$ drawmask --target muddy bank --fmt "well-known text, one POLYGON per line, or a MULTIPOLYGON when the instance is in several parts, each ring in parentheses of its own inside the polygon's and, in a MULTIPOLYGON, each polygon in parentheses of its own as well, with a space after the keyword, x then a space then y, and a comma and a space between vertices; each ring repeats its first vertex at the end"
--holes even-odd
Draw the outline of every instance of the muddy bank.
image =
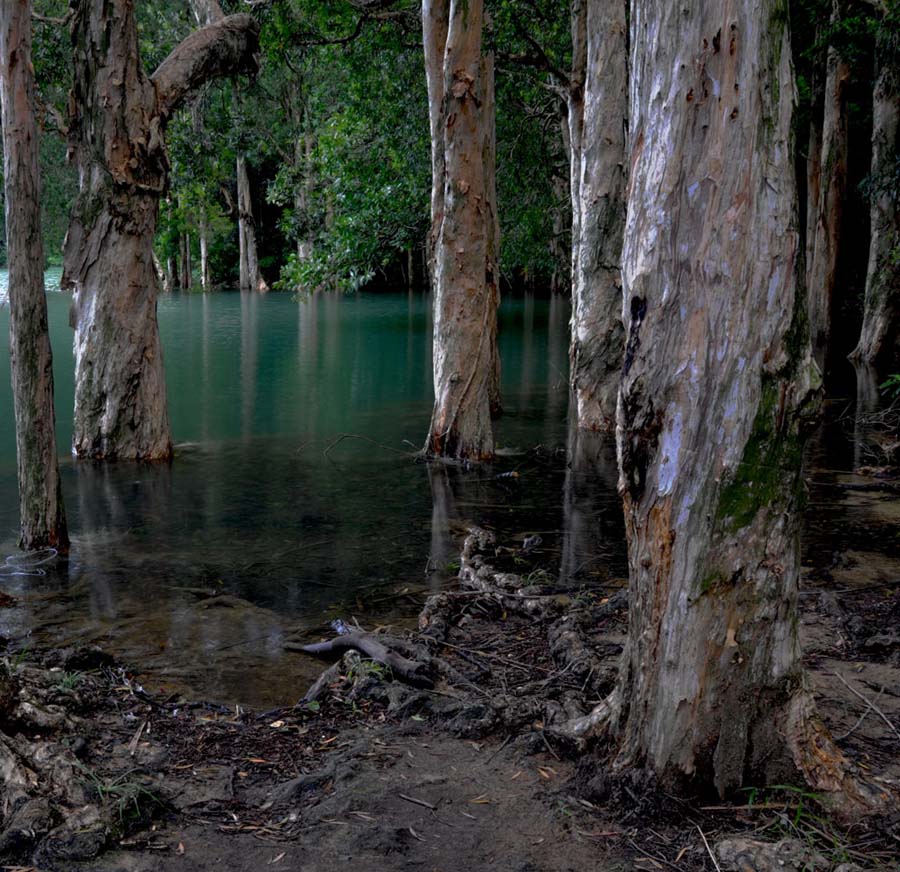
MULTIPOLYGON (((842 831, 822 817, 813 797, 786 790, 752 791, 736 805, 686 801, 661 794, 641 773, 614 785, 603 778, 602 749, 576 752, 555 738, 554 727, 590 709, 610 689, 624 638, 628 596, 613 583, 603 591, 570 590, 535 565, 533 538, 499 542, 482 530, 467 538, 458 587, 428 599, 417 633, 387 629, 355 639, 386 648, 408 680, 339 643, 332 645, 335 661, 315 688, 298 687, 298 706, 261 712, 217 706, 149 692, 121 665, 95 646, 8 656, 0 693, 0 765, 3 775, 0 863, 43 870, 293 869, 318 872, 342 863, 364 870, 450 870, 715 869, 895 869, 900 858, 900 821, 888 818, 842 831)), ((900 781, 900 665, 895 631, 900 599, 897 582, 852 552, 837 556, 805 583, 803 625, 806 656, 824 716, 845 753, 873 777, 895 785, 900 781)), ((288 651, 317 641, 306 636, 284 640, 288 651)))

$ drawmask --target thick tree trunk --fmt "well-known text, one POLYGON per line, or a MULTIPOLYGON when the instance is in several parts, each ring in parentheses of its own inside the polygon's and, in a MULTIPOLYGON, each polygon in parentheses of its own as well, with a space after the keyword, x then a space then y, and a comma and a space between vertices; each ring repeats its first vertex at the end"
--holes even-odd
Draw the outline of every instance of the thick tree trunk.
POLYGON ((500 277, 499 255, 500 249, 500 229, 497 196, 496 173, 496 126, 495 67, 493 53, 487 53, 482 57, 481 74, 484 95, 481 108, 484 126, 484 145, 483 154, 485 201, 483 219, 486 235, 485 278, 489 322, 486 329, 488 335, 495 338, 490 344, 491 359, 488 391, 490 412, 493 417, 500 415, 502 408, 501 377, 501 363, 496 338, 498 326, 497 320, 500 301, 499 281, 500 277))
MULTIPOLYGON (((860 338, 851 358, 858 362, 873 365, 896 364, 900 313, 900 208, 897 201, 897 181, 893 176, 896 172, 900 153, 900 76, 887 47, 879 46, 873 100, 873 119, 870 204, 871 232, 863 321, 860 338)), ((886 35, 882 38, 887 42, 890 36, 886 35)))
POLYGON ((152 255, 154 267, 159 285, 164 294, 170 293, 172 289, 172 284, 170 275, 163 266, 154 250, 152 255))
POLYGON ((31 61, 31 0, 6 0, 0 7, 0 94, 4 163, 4 192, 8 261, 11 374, 15 416, 20 517, 20 547, 29 550, 51 547, 66 551, 69 543, 61 490, 55 434, 54 386, 43 271, 44 257, 41 229, 39 149, 38 130, 34 113, 34 72, 31 61))
POLYGON ((437 20, 445 6, 437 0, 423 0, 423 23, 432 135, 439 138, 433 145, 433 172, 440 172, 441 188, 438 192, 438 178, 433 178, 432 219, 434 310, 434 377, 435 401, 426 451, 435 455, 471 459, 488 459, 494 455, 491 413, 499 408, 499 363, 496 342, 498 292, 496 198, 492 168, 485 167, 493 155, 493 62, 481 54, 483 15, 483 0, 452 0, 444 24, 437 20), (445 47, 441 48, 438 37, 445 33, 445 47), (443 78, 436 82, 438 68, 443 78))
POLYGON ((250 16, 235 15, 190 34, 169 56, 150 79, 141 67, 132 0, 78 0, 73 6, 74 84, 71 103, 69 141, 79 169, 80 186, 66 242, 63 284, 74 289, 71 319, 75 332, 76 379, 73 448, 77 456, 101 459, 168 459, 171 455, 164 376, 156 317, 157 279, 153 264, 152 243, 157 224, 159 198, 166 189, 168 166, 163 137, 166 120, 188 94, 213 77, 254 70, 259 28, 250 16))
POLYGON ((236 161, 237 197, 239 244, 239 285, 241 291, 267 292, 268 287, 259 270, 255 220, 253 216, 251 193, 245 155, 239 154, 236 161))
POLYGON ((632 76, 630 89, 632 165, 623 261, 627 338, 617 433, 629 555, 630 587, 629 639, 616 692, 596 712, 576 725, 583 732, 603 721, 620 739, 617 766, 650 767, 664 784, 729 794, 746 785, 780 783, 801 776, 822 791, 845 791, 850 800, 862 801, 856 783, 845 777, 842 758, 819 725, 802 670, 797 632, 802 448, 806 426, 817 408, 820 380, 805 331, 805 298, 798 277, 800 263, 796 191, 790 141, 794 94, 787 21, 781 0, 698 1, 689 8, 663 0, 635 0, 631 7, 632 76))
MULTIPOLYGON (((167 258, 167 264, 166 271, 170 290, 176 288, 180 288, 180 278, 178 256, 173 254, 167 258)), ((165 283, 162 288, 165 290, 165 283)))
POLYGON ((583 46, 572 53, 579 64, 583 53, 585 76, 574 68, 569 99, 569 125, 572 148, 573 248, 572 265, 573 305, 571 350, 571 382, 576 397, 579 427, 611 431, 615 424, 616 399, 624 349, 620 268, 625 216, 627 96, 628 77, 626 0, 575 0, 573 7, 573 38, 582 40, 583 46), (585 21, 578 26, 576 13, 585 21))
MULTIPOLYGON (((821 162, 817 210, 813 230, 811 254, 807 275, 808 299, 808 314, 814 353, 820 365, 825 361, 831 330, 832 305, 835 287, 844 203, 846 195, 848 151, 848 91, 850 68, 833 45, 828 48, 822 129, 821 162)), ((846 0, 833 0, 832 25, 838 23, 844 15, 846 0)))
MULTIPOLYGON (((810 79, 810 117, 806 161, 805 269, 806 288, 811 288, 811 270, 814 259, 816 232, 816 225, 818 220, 821 189, 823 123, 824 107, 824 84, 823 75, 827 62, 827 52, 821 51, 816 53, 810 79)), ((815 44, 819 43, 821 36, 821 27, 816 27, 815 44)))

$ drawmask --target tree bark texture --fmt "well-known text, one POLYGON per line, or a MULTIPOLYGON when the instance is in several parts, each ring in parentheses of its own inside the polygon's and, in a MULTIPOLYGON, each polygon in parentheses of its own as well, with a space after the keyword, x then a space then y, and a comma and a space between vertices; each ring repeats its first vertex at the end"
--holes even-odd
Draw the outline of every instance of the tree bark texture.
POLYGON ((268 286, 261 274, 259 269, 255 219, 253 215, 251 192, 246 160, 244 154, 238 154, 236 161, 237 197, 239 244, 239 289, 244 292, 268 292, 268 286))
POLYGON ((620 268, 625 220, 627 97, 628 80, 627 13, 625 0, 575 0, 573 7, 573 38, 576 42, 568 110, 572 163, 572 199, 573 203, 572 266, 573 305, 571 349, 571 381, 576 399, 579 426, 586 429, 613 431, 615 424, 616 401, 624 347, 620 268))
MULTIPOLYGON (((812 238, 811 257, 807 266, 808 312, 813 349, 820 366, 824 361, 827 351, 831 329, 831 313, 835 287, 844 204, 846 199, 849 125, 847 96, 850 77, 850 68, 833 45, 828 47, 821 146, 821 163, 817 206, 812 238)), ((846 0, 834 0, 831 22, 834 26, 844 15, 846 0)))
POLYGON ((11 375, 15 414, 20 518, 20 546, 28 551, 51 546, 65 552, 69 543, 61 490, 55 434, 54 387, 43 270, 44 258, 41 226, 39 150, 38 131, 34 113, 35 84, 31 56, 31 0, 6 0, 0 7, 0 96, 4 160, 4 191, 9 277, 11 375))
MULTIPOLYGON (((900 207, 897 202, 897 181, 891 177, 896 171, 900 153, 900 78, 894 57, 890 55, 887 47, 880 45, 876 60, 876 77, 873 96, 873 119, 870 204, 871 232, 863 320, 859 342, 850 357, 861 363, 883 366, 896 363, 900 312, 900 207)), ((886 33, 882 38, 886 44, 890 38, 886 33)))
POLYGON ((203 82, 223 75, 255 70, 259 26, 247 15, 234 15, 190 35, 172 51, 151 79, 141 67, 132 0, 78 0, 73 5, 74 84, 70 102, 69 146, 79 170, 79 188, 66 241, 63 286, 74 289, 71 319, 75 332, 76 381, 73 450, 80 458, 157 460, 171 457, 164 373, 156 317, 157 279, 153 263, 152 243, 157 224, 159 198, 165 193, 169 169, 164 140, 165 123, 180 103, 203 82))
POLYGON ((616 692, 576 729, 588 730, 601 719, 619 736, 618 766, 650 767, 664 784, 728 794, 748 784, 775 784, 802 774, 820 790, 846 789, 841 756, 822 732, 802 672, 797 632, 801 453, 807 424, 817 408, 820 379, 806 336, 795 179, 790 142, 794 95, 786 10, 782 0, 700 0, 689 7, 664 0, 637 0, 631 4, 631 173, 623 262, 627 340, 619 405, 617 440, 628 544, 630 583, 629 637, 616 692))
POLYGON ((430 110, 433 173, 432 206, 432 267, 434 298, 434 376, 435 402, 426 451, 434 455, 471 459, 488 459, 494 455, 491 414, 499 409, 499 362, 496 340, 499 295, 497 257, 499 236, 493 167, 494 139, 493 60, 482 56, 483 0, 451 0, 448 7, 440 0, 423 0, 423 27, 430 110))

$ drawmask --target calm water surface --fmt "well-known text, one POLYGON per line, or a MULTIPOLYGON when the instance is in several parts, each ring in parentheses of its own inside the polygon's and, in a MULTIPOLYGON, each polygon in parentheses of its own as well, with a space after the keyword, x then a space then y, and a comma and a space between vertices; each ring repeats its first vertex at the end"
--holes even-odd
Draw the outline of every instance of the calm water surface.
MULTIPOLYGON (((590 438, 573 446, 579 469, 566 469, 568 305, 561 299, 512 298, 503 302, 500 331, 506 415, 498 422, 498 442, 509 454, 492 467, 471 471, 418 464, 409 455, 423 443, 432 406, 430 298, 421 294, 323 295, 301 303, 285 295, 216 294, 163 297, 159 312, 176 457, 172 466, 98 465, 62 460, 62 478, 73 542, 70 559, 42 576, 9 575, 0 584, 20 598, 20 606, 3 614, 0 631, 18 639, 37 622, 39 635, 57 642, 98 641, 148 669, 153 679, 217 699, 261 705, 289 702, 319 666, 308 658, 281 652, 287 634, 320 630, 331 616, 355 614, 364 622, 410 619, 424 594, 454 574, 460 533, 468 521, 491 524, 510 532, 540 532, 547 568, 580 583, 602 583, 626 573, 610 446, 590 438), (215 606, 201 599, 209 589, 235 596, 215 606), (515 451, 539 445, 548 450, 528 457, 515 451)), ((8 308, 0 309, 0 561, 16 552, 15 444, 8 367, 8 308)), ((60 452, 71 444, 73 369, 67 295, 56 291, 58 273, 48 275, 60 452)))
MULTIPOLYGON (((616 586, 627 572, 613 448, 607 439, 576 434, 568 426, 567 357, 569 307, 563 299, 505 299, 499 323, 506 413, 496 426, 503 455, 495 464, 474 470, 419 464, 410 455, 424 440, 432 405, 430 299, 420 294, 323 295, 299 304, 286 295, 219 294, 166 296, 158 304, 176 457, 171 466, 97 465, 62 459, 63 485, 74 543, 69 560, 34 567, 16 557, 17 515, 14 432, 9 384, 8 310, 0 304, 0 587, 18 597, 17 607, 0 611, 0 630, 15 649, 28 645, 32 636, 58 644, 98 642, 144 670, 148 683, 223 702, 262 706, 289 704, 305 690, 321 666, 312 658, 283 651, 286 639, 324 634, 331 618, 355 616, 365 625, 411 623, 426 595, 454 576, 461 534, 471 521, 494 526, 506 535, 540 534, 538 557, 543 568, 570 586, 616 586)), ((879 461, 852 425, 853 399, 831 401, 827 421, 811 444, 811 483, 804 544, 806 568, 828 569, 836 552, 850 552, 864 582, 900 576, 900 506, 894 494, 871 489, 872 479, 852 474, 856 466, 879 461)), ((73 369, 67 295, 58 292, 58 272, 48 274, 51 335, 54 347, 59 445, 64 454, 71 440, 73 369)), ((871 379, 859 389, 877 404, 871 379)))

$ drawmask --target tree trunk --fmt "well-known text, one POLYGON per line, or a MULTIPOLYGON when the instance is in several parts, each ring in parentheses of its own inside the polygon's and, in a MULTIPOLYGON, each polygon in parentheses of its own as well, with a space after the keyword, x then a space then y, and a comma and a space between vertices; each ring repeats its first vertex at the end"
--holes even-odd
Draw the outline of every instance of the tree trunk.
POLYGON ((625 218, 627 95, 628 79, 626 0, 575 0, 573 7, 573 38, 581 41, 582 47, 572 53, 586 74, 574 66, 569 99, 569 122, 572 162, 573 234, 572 276, 573 294, 572 337, 570 350, 572 387, 575 393, 579 426, 586 429, 612 431, 615 424, 616 399, 624 349, 620 268, 625 218))
POLYGON ((627 337, 617 432, 630 570, 629 637, 616 690, 603 706, 575 726, 581 733, 603 723, 619 737, 618 767, 649 767, 664 785, 730 794, 744 786, 780 783, 801 776, 821 791, 845 791, 849 801, 863 802, 857 783, 845 776, 843 759, 821 727, 804 680, 797 634, 802 445, 809 422, 817 409, 820 378, 810 356, 801 283, 796 190, 790 143, 794 93, 786 13, 781 0, 699 0, 689 8, 663 0, 634 0, 631 9, 632 76, 630 89, 632 166, 623 262, 627 337))
MULTIPOLYGON (((895 177, 900 153, 900 90, 898 86, 898 71, 886 45, 879 45, 876 61, 876 76, 873 98, 873 119, 870 202, 871 232, 863 320, 860 339, 850 358, 860 363, 883 366, 896 364, 900 310, 900 208, 897 201, 899 183, 895 177)), ((885 33, 881 38, 886 44, 890 37, 885 33)))
POLYGON ((74 289, 71 321, 75 331, 76 374, 73 449, 78 456, 99 459, 168 459, 171 455, 164 373, 156 318, 157 280, 153 265, 152 244, 157 224, 159 198, 166 188, 168 165, 163 137, 166 121, 185 98, 205 82, 224 75, 255 70, 259 26, 248 15, 235 15, 193 33, 178 45, 150 79, 141 67, 132 0, 78 0, 73 5, 74 84, 71 101, 69 143, 79 169, 80 186, 67 236, 63 284, 74 289))
MULTIPOLYGON (((831 315, 841 234, 841 226, 847 183, 848 141, 848 102, 847 95, 850 76, 850 66, 842 59, 834 46, 828 47, 824 102, 824 114, 822 126, 821 172, 810 262, 807 275, 809 321, 814 353, 819 364, 825 362, 831 329, 831 315)), ((846 0, 833 0, 832 27, 843 18, 846 0)))
POLYGON ((489 323, 486 328, 487 333, 495 339, 490 344, 491 358, 489 380, 489 406, 492 417, 498 417, 502 411, 501 364, 496 338, 498 327, 498 311, 500 303, 499 278, 500 229, 497 196, 496 175, 496 129, 495 66, 493 53, 487 53, 482 57, 481 74, 484 94, 481 107, 484 126, 484 145, 483 154, 485 201, 483 220, 486 234, 485 277, 489 323))
POLYGON ((494 453, 490 413, 499 407, 499 366, 496 345, 498 282, 496 255, 498 238, 493 173, 484 163, 493 156, 493 101, 492 62, 481 54, 483 0, 452 0, 445 18, 443 0, 423 0, 423 24, 432 138, 432 164, 434 174, 432 194, 432 264, 434 295, 434 376, 435 402, 426 450, 434 455, 471 459, 489 459, 494 453), (440 34, 446 37, 441 47, 440 34))
POLYGON ((444 147, 444 57, 447 41, 449 18, 449 0, 423 0, 422 16, 424 53, 429 112, 432 169, 431 208, 431 227, 427 247, 428 271, 433 285, 435 278, 434 256, 443 216, 445 154, 444 147))
POLYGON ((238 222, 239 236, 239 283, 241 291, 267 292, 268 287, 259 270, 255 223, 253 215, 249 178, 246 165, 246 157, 239 153, 236 162, 238 222))
POLYGON ((170 293, 172 289, 170 275, 163 266, 154 250, 152 253, 154 269, 156 273, 158 282, 161 289, 164 294, 170 293))
MULTIPOLYGON (((167 257, 167 265, 166 269, 169 286, 169 289, 180 288, 180 277, 178 255, 172 254, 167 257)), ((163 287, 165 291, 165 283, 163 287)))
MULTIPOLYGON (((805 277, 807 290, 811 287, 811 270, 814 259, 816 232, 816 225, 818 220, 821 189, 823 123, 824 109, 824 87, 823 74, 827 65, 827 52, 817 50, 812 65, 810 80, 810 119, 808 137, 806 167, 805 258, 806 268, 805 277)), ((822 27, 816 27, 814 46, 820 42, 822 27)))
POLYGON ((192 267, 191 246, 190 233, 186 230, 181 236, 180 240, 181 252, 181 287, 187 290, 192 288, 192 267))
POLYGON ((40 184, 38 129, 34 113, 34 72, 31 60, 31 0, 6 0, 0 7, 0 96, 4 160, 4 195, 9 276, 10 338, 11 376, 15 414, 20 520, 20 547, 29 550, 52 547, 66 552, 69 543, 61 490, 55 434, 54 387, 43 270, 44 256, 41 229, 40 184))
POLYGON ((211 278, 209 260, 209 227, 207 213, 203 207, 200 217, 199 237, 200 259, 200 278, 202 290, 208 293, 211 289, 211 278))

